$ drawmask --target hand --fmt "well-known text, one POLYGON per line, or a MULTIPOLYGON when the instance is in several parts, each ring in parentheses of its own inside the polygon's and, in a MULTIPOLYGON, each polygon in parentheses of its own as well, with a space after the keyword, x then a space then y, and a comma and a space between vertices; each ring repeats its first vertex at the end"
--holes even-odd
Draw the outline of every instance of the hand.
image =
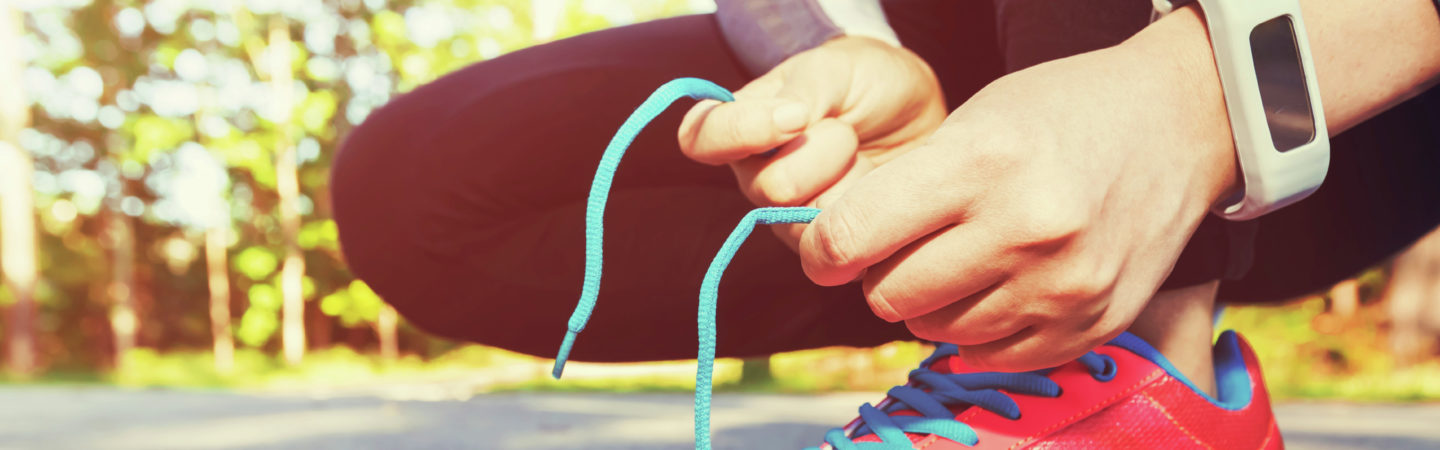
MULTIPOLYGON (((932 70, 912 52, 870 38, 840 37, 790 58, 736 92, 734 102, 703 101, 695 105, 683 119, 678 138, 685 155, 704 164, 728 164, 733 170, 745 195, 758 206, 818 206, 839 193, 852 181, 903 152, 916 146, 945 119, 944 99, 932 70), (760 155, 777 148, 774 155, 760 155)), ((792 246, 798 241, 802 225, 771 227, 792 246)))
POLYGON ((1219 84, 1203 29, 1183 46, 1153 46, 1139 36, 1120 46, 1043 64, 996 80, 954 112, 927 142, 860 179, 805 229, 800 250, 805 272, 820 285, 840 285, 863 276, 863 291, 875 313, 888 321, 904 321, 918 337, 957 344, 969 365, 992 370, 1017 371, 1056 366, 1091 350, 1127 328, 1166 277, 1195 227, 1235 180, 1234 150, 1219 84))

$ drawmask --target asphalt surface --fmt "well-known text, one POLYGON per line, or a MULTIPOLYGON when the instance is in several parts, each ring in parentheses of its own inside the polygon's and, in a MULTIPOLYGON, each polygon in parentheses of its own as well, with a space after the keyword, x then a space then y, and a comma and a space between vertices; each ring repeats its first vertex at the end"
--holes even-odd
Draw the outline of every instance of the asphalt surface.
MULTIPOLYGON (((493 394, 460 400, 457 392, 416 390, 319 396, 314 393, 267 394, 59 387, 0 387, 0 449, 314 449, 319 448, 372 449, 682 449, 692 446, 691 396, 683 394, 493 394)), ((1343 448, 1440 449, 1440 405, 1360 405, 1356 404, 1277 404, 1277 414, 1289 448, 1343 448)), ((740 449, 798 448, 813 444, 829 428, 850 420, 858 404, 876 400, 876 394, 836 394, 812 396, 721 394, 714 401, 715 448, 740 449)))

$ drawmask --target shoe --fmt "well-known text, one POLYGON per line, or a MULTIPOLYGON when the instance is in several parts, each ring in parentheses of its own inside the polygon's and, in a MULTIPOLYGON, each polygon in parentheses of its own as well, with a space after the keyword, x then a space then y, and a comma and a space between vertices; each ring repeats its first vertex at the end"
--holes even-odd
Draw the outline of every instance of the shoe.
POLYGON ((1158 352, 1142 339, 1126 333, 1073 362, 1049 370, 1019 373, 968 373, 952 345, 942 345, 911 375, 909 384, 893 388, 879 406, 863 405, 859 417, 844 428, 830 430, 819 450, 900 449, 948 450, 952 449, 1159 448, 1282 449, 1283 445, 1254 352, 1234 331, 1227 331, 1220 336, 1213 351, 1219 399, 1201 392, 1158 352))

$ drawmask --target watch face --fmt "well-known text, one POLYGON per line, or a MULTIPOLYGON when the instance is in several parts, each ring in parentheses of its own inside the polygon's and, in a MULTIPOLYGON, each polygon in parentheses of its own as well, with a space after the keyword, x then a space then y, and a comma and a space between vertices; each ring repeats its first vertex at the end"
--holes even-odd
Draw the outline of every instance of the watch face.
POLYGON ((1316 127, 1297 42, 1297 38, 1291 17, 1284 15, 1260 24, 1253 29, 1250 35, 1251 48, 1262 100, 1272 141, 1278 151, 1285 152, 1309 143, 1314 139, 1316 127))

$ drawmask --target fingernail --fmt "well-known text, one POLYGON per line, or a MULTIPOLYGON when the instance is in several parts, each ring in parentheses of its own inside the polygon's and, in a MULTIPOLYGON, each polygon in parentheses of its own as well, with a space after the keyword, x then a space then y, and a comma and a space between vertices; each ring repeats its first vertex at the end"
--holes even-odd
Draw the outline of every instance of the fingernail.
POLYGON ((776 108, 773 113, 773 120, 776 127, 783 132, 788 132, 797 131, 804 127, 808 121, 808 109, 803 103, 787 103, 776 108))

